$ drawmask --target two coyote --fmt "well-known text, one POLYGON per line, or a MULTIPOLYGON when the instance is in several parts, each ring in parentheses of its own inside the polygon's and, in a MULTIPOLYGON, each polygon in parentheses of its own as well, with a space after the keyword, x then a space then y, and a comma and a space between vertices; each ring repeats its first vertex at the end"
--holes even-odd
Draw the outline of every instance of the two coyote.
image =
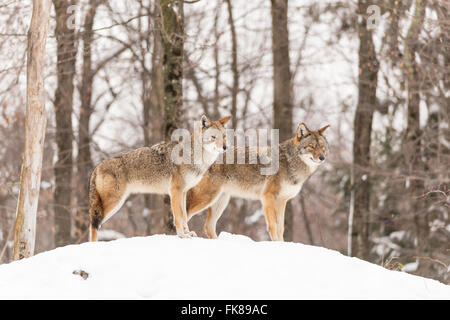
POLYGON ((98 228, 117 212, 130 194, 139 193, 169 194, 177 234, 181 237, 192 237, 196 234, 188 229, 185 201, 187 191, 198 183, 211 164, 216 161, 217 156, 226 149, 225 130, 224 126, 231 117, 226 117, 213 123, 205 116, 201 117, 201 127, 191 135, 190 156, 199 156, 191 154, 197 150, 194 145, 197 141, 201 141, 201 158, 192 164, 175 164, 172 159, 174 148, 178 146, 177 142, 160 143, 150 148, 146 147, 129 152, 115 158, 101 162, 94 170, 91 176, 89 189, 90 205, 90 241, 96 241, 98 228))
MULTIPOLYGON (((169 194, 177 234, 181 237, 192 237, 196 234, 188 229, 188 220, 195 214, 209 207, 205 226, 205 230, 209 238, 216 238, 216 224, 232 196, 260 200, 263 206, 268 229, 271 239, 283 241, 285 207, 288 200, 296 196, 300 191, 304 182, 311 176, 324 161, 328 152, 328 144, 323 132, 329 127, 328 125, 316 131, 309 130, 303 122, 298 127, 295 136, 272 148, 278 148, 279 170, 273 175, 261 175, 262 164, 213 164, 220 153, 226 150, 226 135, 224 127, 230 116, 212 123, 203 115, 201 130, 192 134, 193 138, 200 136, 202 140, 202 162, 191 164, 175 164, 170 156, 177 145, 176 142, 162 143, 149 148, 141 148, 101 163, 93 171, 90 182, 90 241, 97 241, 97 229, 117 212, 131 193, 148 193, 169 194), (209 129, 217 130, 221 135, 206 135, 209 129)), ((233 152, 236 160, 238 148, 233 148, 226 152, 233 152)), ((250 148, 245 146, 246 159, 249 159, 250 148)))

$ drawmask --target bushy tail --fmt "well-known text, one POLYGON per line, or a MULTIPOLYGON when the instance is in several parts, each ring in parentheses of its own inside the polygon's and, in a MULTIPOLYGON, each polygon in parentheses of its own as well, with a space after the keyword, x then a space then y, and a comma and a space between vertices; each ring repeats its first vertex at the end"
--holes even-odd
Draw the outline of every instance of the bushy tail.
POLYGON ((104 211, 102 201, 100 196, 97 190, 95 181, 97 174, 96 168, 91 175, 90 179, 89 190, 90 207, 89 211, 90 221, 90 238, 89 236, 90 241, 97 241, 97 232, 103 219, 104 215, 104 211))

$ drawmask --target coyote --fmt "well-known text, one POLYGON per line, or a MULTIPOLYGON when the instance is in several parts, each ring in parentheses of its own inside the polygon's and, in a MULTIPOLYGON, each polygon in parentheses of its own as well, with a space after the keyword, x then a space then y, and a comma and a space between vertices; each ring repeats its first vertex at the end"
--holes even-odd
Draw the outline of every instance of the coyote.
POLYGON ((178 142, 159 143, 151 147, 143 147, 102 162, 96 167, 91 175, 89 191, 90 205, 89 213, 90 217, 90 241, 97 241, 97 230, 120 209, 130 194, 141 193, 169 194, 177 234, 181 237, 190 237, 195 236, 195 232, 189 231, 185 206, 186 192, 200 181, 203 175, 221 152, 226 151, 225 125, 231 117, 226 117, 212 123, 205 115, 201 117, 201 126, 191 134, 190 151, 192 157, 197 149, 193 148, 194 141, 201 140, 201 156, 198 162, 176 164, 172 160, 172 151, 179 146, 178 142))
MULTIPOLYGON (((287 201, 296 196, 300 191, 304 182, 310 177, 325 160, 328 153, 328 144, 323 132, 330 126, 328 125, 316 131, 309 130, 305 124, 301 122, 294 137, 283 142, 279 146, 279 170, 274 175, 260 175, 261 164, 220 164, 216 163, 211 166, 197 185, 188 192, 186 202, 188 220, 194 215, 209 206, 205 227, 205 232, 209 238, 217 238, 216 231, 216 224, 227 205, 231 196, 262 201, 268 231, 272 240, 283 241, 285 208, 287 201)), ((245 152, 248 159, 249 148, 245 147, 245 152)), ((235 147, 226 152, 237 152, 235 147)))

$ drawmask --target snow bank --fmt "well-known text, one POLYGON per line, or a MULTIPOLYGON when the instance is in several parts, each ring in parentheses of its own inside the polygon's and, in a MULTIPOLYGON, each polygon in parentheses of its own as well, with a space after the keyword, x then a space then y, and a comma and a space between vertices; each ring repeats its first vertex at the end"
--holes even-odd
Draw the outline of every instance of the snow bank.
POLYGON ((109 242, 88 243, 67 246, 39 254, 31 258, 0 266, 0 299, 25 298, 54 299, 267 299, 450 299, 450 287, 436 281, 396 271, 390 271, 379 266, 354 258, 349 258, 333 250, 293 243, 265 242, 255 242, 246 237, 222 233, 217 241, 202 238, 182 239, 175 236, 159 235, 116 240, 109 242))

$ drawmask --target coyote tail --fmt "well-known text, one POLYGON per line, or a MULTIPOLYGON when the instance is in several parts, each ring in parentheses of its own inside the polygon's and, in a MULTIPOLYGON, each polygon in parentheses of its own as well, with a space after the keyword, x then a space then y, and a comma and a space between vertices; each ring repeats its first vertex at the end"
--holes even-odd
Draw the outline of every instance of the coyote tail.
POLYGON ((101 198, 97 190, 96 185, 97 167, 92 173, 90 178, 89 189, 89 193, 90 207, 89 211, 90 223, 90 241, 97 241, 97 232, 100 226, 103 219, 104 210, 101 198))

